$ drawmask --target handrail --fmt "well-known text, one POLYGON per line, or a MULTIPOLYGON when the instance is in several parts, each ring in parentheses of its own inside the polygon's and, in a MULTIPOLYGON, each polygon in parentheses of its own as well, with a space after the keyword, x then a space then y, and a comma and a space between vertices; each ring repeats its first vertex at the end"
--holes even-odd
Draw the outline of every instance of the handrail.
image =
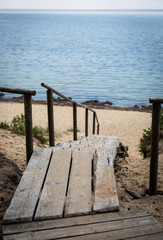
POLYGON ((0 87, 0 91, 5 92, 18 94, 29 95, 34 95, 32 96, 36 95, 36 91, 27 90, 21 89, 12 88, 0 87))
POLYGON ((0 87, 0 91, 5 92, 20 94, 23 94, 24 96, 24 104, 25 120, 25 124, 26 142, 26 158, 27 164, 33 152, 33 137, 32 120, 32 100, 31 95, 36 95, 36 91, 27 90, 19 89, 10 88, 0 87))
POLYGON ((157 182, 158 164, 158 154, 159 144, 160 126, 160 118, 161 108, 161 104, 163 104, 163 98, 149 98, 149 102, 153 104, 152 117, 152 130, 151 149, 151 153, 150 166, 150 170, 149 189, 149 194, 152 195, 156 195, 157 193, 157 182))
POLYGON ((54 93, 61 97, 67 101, 68 101, 72 103, 76 103, 76 105, 84 108, 88 108, 90 111, 95 112, 95 111, 83 104, 78 103, 75 101, 74 101, 71 99, 65 96, 59 92, 47 85, 43 83, 41 83, 41 86, 45 87, 46 89, 50 90, 54 93))
POLYGON ((97 123, 97 134, 99 134, 99 128, 100 126, 99 121, 97 115, 97 113, 92 109, 83 104, 78 103, 67 97, 62 94, 51 87, 45 84, 46 83, 41 83, 41 86, 45 87, 47 90, 47 94, 48 112, 48 117, 49 135, 49 142, 50 146, 54 146, 55 144, 55 137, 54 128, 53 109, 53 104, 52 93, 54 93, 56 94, 67 101, 72 103, 73 105, 73 131, 74 137, 73 135, 74 140, 77 140, 77 106, 85 108, 85 136, 88 136, 88 110, 92 112, 93 112, 93 129, 92 131, 94 135, 95 133, 95 120, 97 123))

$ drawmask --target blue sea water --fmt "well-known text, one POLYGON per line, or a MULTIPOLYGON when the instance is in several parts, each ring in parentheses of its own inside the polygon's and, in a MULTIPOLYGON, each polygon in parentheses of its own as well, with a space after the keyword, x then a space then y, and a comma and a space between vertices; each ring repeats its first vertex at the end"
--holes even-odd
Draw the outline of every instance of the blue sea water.
MULTIPOLYGON (((33 99, 46 99, 46 90, 41 86, 41 82, 44 82, 67 96, 71 97, 76 101, 81 102, 92 99, 96 99, 101 102, 106 101, 110 101, 115 105, 120 106, 147 105, 149 102, 149 97, 163 97, 163 12, 119 12, 104 11, 92 12, 39 12, 35 11, 31 12, 12 12, 0 11, 0 86, 36 90, 37 94, 33 99)), ((13 97, 13 94, 5 94, 5 97, 13 97)))

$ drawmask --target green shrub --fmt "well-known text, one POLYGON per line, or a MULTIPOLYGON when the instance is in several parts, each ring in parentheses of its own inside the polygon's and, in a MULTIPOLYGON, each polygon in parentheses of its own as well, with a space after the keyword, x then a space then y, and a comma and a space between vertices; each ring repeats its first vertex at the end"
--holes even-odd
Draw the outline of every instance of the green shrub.
MULTIPOLYGON (((151 142, 152 132, 152 128, 150 127, 151 128, 146 129, 148 130, 144 129, 143 132, 144 130, 142 138, 140 140, 139 146, 139 150, 142 154, 143 152, 144 158, 147 157, 147 151, 148 153, 150 148, 151 142)), ((163 139, 163 111, 161 111, 160 120, 160 139, 163 139)))
POLYGON ((18 115, 14 117, 11 123, 11 129, 16 133, 23 134, 24 136, 25 132, 25 117, 22 113, 21 116, 18 116, 18 115))
POLYGON ((148 149, 151 143, 151 128, 148 128, 148 130, 144 129, 143 132, 144 130, 142 138, 140 140, 139 147, 139 151, 144 154, 144 157, 146 157, 148 149))
POLYGON ((1 122, 0 124, 0 128, 7 129, 11 128, 10 127, 9 123, 5 121, 6 122, 1 122))
POLYGON ((48 130, 40 126, 35 126, 33 129, 33 137, 37 138, 42 144, 46 144, 48 140, 48 130))

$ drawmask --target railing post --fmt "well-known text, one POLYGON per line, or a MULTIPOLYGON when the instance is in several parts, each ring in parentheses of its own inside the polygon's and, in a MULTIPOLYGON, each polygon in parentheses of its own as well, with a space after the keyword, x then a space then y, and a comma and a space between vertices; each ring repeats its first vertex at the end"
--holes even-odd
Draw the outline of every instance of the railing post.
POLYGON ((74 140, 77 140, 77 106, 75 101, 73 104, 73 136, 74 140))
POLYGON ((31 95, 28 95, 24 94, 24 103, 25 119, 25 123, 26 139, 26 157, 27 165, 33 152, 33 135, 32 118, 32 100, 31 95))
POLYGON ((99 124, 97 124, 97 135, 99 135, 99 124))
POLYGON ((88 134, 88 108, 85 108, 85 135, 87 138, 88 134))
POLYGON ((49 136, 49 146, 55 146, 55 140, 54 125, 53 110, 53 101, 52 90, 47 90, 47 97, 48 113, 48 120, 49 136))
POLYGON ((93 134, 95 134, 95 122, 96 114, 97 113, 93 112, 93 134))
POLYGON ((150 169, 150 173, 149 190, 149 194, 152 195, 156 195, 157 193, 157 180, 158 162, 158 155, 159 141, 160 123, 160 110, 161 104, 159 103, 153 103, 152 120, 152 135, 151 148, 151 152, 150 169))

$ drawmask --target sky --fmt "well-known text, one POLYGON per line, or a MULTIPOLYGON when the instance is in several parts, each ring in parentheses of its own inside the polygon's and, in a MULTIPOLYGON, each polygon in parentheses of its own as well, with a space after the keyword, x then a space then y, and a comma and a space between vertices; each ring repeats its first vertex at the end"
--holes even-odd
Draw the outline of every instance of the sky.
POLYGON ((115 9, 163 9, 163 0, 0 0, 0 9, 85 9, 115 9))

